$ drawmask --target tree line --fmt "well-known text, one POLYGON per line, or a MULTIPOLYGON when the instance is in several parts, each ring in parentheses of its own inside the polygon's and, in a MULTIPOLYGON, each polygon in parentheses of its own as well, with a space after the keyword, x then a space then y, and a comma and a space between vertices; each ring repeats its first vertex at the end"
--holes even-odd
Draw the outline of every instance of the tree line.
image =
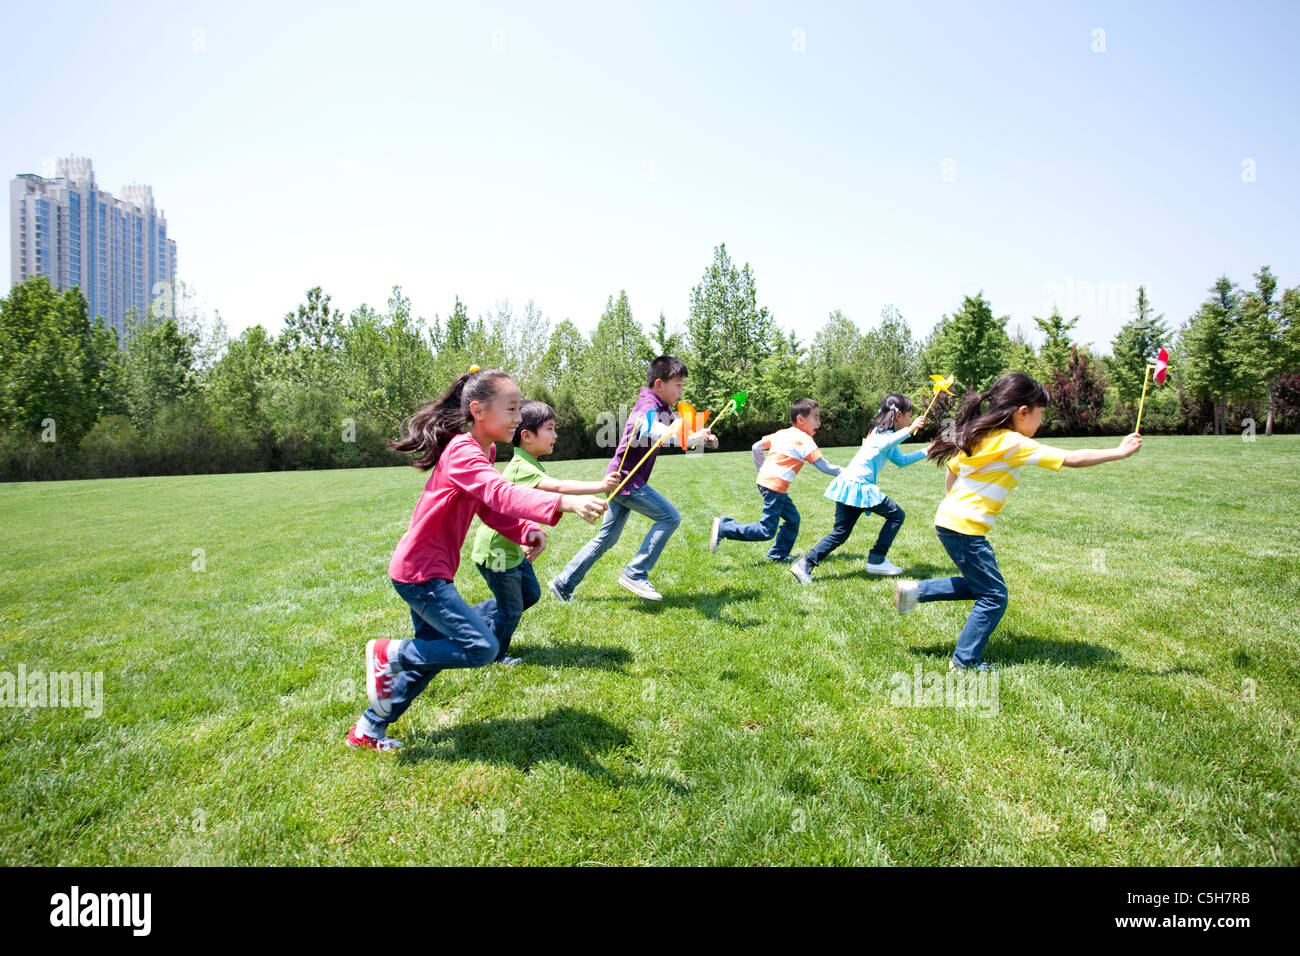
MULTIPOLYGON (((1246 288, 1221 275, 1195 313, 1173 331, 1140 286, 1132 313, 1102 356, 1072 337, 1080 317, 1032 317, 1043 341, 1037 347, 978 291, 918 341, 904 317, 890 306, 868 330, 836 309, 807 343, 781 327, 759 299, 753 269, 735 264, 722 244, 691 293, 685 328, 670 328, 663 312, 648 328, 635 318, 625 291, 611 296, 589 336, 568 319, 553 324, 530 300, 520 312, 505 301, 475 317, 458 297, 446 317, 419 318, 399 286, 381 310, 363 304, 344 316, 320 287, 312 288, 276 333, 254 324, 233 338, 193 310, 163 308, 128 317, 121 338, 98 317, 92 319, 78 288, 59 293, 40 275, 14 287, 0 306, 0 479, 13 480, 372 466, 402 462, 384 443, 400 433, 405 418, 471 365, 508 369, 528 396, 555 406, 560 434, 557 458, 606 455, 654 355, 678 354, 691 368, 686 397, 699 408, 722 409, 733 392, 748 391, 750 404, 720 434, 724 448, 747 448, 757 436, 787 424, 789 403, 807 394, 822 404, 822 445, 854 444, 862 437, 886 392, 904 392, 923 408, 930 402, 930 374, 954 375, 961 391, 986 389, 1004 371, 1020 368, 1040 378, 1053 396, 1042 433, 1049 435, 1119 434, 1132 430, 1147 364, 1162 346, 1171 352, 1169 385, 1149 388, 1142 424, 1144 433, 1220 434, 1257 427, 1262 434, 1300 429, 1300 286, 1282 290, 1266 265, 1246 288)), ((951 409, 941 396, 925 439, 951 409)))

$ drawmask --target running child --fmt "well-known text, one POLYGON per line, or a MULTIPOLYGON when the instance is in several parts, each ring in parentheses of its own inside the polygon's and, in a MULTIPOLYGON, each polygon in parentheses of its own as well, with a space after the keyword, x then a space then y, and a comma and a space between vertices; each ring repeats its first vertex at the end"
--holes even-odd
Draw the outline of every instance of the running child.
POLYGON ((787 490, 805 463, 811 463, 819 470, 832 477, 840 475, 842 470, 824 459, 813 438, 820 424, 819 404, 811 398, 800 398, 790 408, 791 427, 767 435, 752 446, 755 466, 758 471, 756 482, 763 501, 762 515, 756 523, 743 524, 727 516, 714 517, 709 540, 709 551, 716 552, 720 540, 761 541, 775 539, 766 556, 768 561, 783 562, 790 560, 790 553, 798 534, 800 515, 787 490))
MULTIPOLYGON (((631 462, 631 477, 610 503, 598 532, 548 584, 551 593, 560 601, 567 602, 596 561, 617 542, 630 513, 634 511, 647 517, 653 522, 640 547, 617 580, 619 585, 648 600, 661 601, 662 596, 649 581, 649 574, 680 521, 680 515, 676 508, 647 484, 658 454, 658 448, 641 465, 636 446, 649 448, 670 429, 675 406, 681 401, 688 372, 686 364, 672 356, 660 356, 652 361, 647 372, 647 386, 642 388, 628 418, 623 436, 606 470, 610 474, 618 475, 620 483, 627 472, 622 471, 631 462), (648 437, 639 435, 641 425, 652 411, 656 420, 648 437)), ((706 428, 688 436, 688 448, 703 440, 711 448, 718 448, 718 439, 706 428)))
POLYGON ((388 569, 396 592, 409 604, 415 636, 400 640, 376 639, 366 643, 367 690, 370 706, 347 734, 347 745, 389 752, 402 745, 385 733, 441 669, 481 667, 496 658, 500 644, 482 616, 485 602, 472 609, 460 596, 453 583, 464 540, 474 515, 524 548, 530 560, 545 550, 547 536, 538 523, 555 525, 564 511, 593 520, 606 509, 602 499, 517 487, 494 469, 495 442, 509 440, 521 422, 519 389, 504 371, 474 369, 458 377, 443 396, 412 416, 401 439, 388 445, 395 450, 417 455, 411 465, 432 472, 388 569))
POLYGON ((983 651, 1007 607, 1009 594, 987 537, 1010 492, 1017 486, 1021 467, 1032 464, 1058 472, 1061 467, 1085 467, 1127 458, 1141 449, 1142 435, 1130 433, 1113 449, 1063 450, 1033 441, 1033 436, 1039 427, 1050 396, 1041 384, 1023 372, 1014 372, 1000 378, 987 393, 969 395, 957 416, 953 440, 937 439, 929 445, 928 457, 946 466, 946 495, 938 509, 934 523, 941 542, 961 574, 954 577, 898 582, 894 602, 899 613, 909 613, 919 602, 973 600, 973 607, 958 638, 949 669, 993 669, 981 660, 983 651))
POLYGON ((829 485, 823 496, 837 503, 833 529, 802 558, 791 565, 791 573, 804 584, 811 583, 813 569, 849 538, 858 519, 868 510, 886 519, 869 554, 866 569, 871 574, 895 576, 903 571, 888 560, 887 554, 905 519, 904 510, 882 492, 876 483, 880 469, 887 459, 899 467, 906 467, 924 458, 924 448, 905 455, 898 445, 923 427, 924 417, 912 421, 913 404, 909 396, 894 392, 884 398, 872 427, 852 461, 829 485))
MULTIPOLYGON (((508 656, 511 639, 524 611, 533 606, 542 593, 530 560, 518 544, 486 525, 481 525, 475 537, 471 558, 493 592, 493 598, 479 605, 480 613, 491 625, 499 647, 494 663, 513 665, 520 663, 520 658, 508 656)), ((503 470, 503 477, 523 487, 554 493, 577 495, 608 495, 620 480, 617 474, 609 474, 600 482, 561 481, 548 476, 538 459, 553 452, 557 437, 555 411, 548 403, 526 400, 520 408, 521 420, 513 435, 514 454, 503 470)))

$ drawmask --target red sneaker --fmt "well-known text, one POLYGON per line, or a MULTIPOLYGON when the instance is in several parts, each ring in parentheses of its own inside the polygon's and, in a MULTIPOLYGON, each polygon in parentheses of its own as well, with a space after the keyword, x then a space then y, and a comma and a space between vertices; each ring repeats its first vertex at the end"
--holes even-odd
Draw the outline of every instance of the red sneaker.
POLYGON ((348 746, 356 748, 367 748, 382 752, 394 751, 403 746, 401 742, 385 736, 381 738, 375 738, 359 733, 355 724, 348 732, 346 742, 348 746))
POLYGON ((379 716, 384 717, 390 714, 394 672, 390 665, 389 646, 395 642, 388 639, 375 639, 367 642, 366 649, 366 661, 367 691, 370 705, 379 716))

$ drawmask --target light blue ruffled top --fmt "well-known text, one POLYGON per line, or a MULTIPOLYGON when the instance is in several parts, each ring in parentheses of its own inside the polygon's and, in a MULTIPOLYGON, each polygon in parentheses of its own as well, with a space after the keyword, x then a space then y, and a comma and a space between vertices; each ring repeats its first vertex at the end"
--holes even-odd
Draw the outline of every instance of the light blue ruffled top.
POLYGON ((862 509, 869 509, 881 503, 886 497, 876 484, 878 472, 887 458, 901 468, 922 460, 926 454, 923 449, 906 455, 900 451, 898 445, 912 434, 907 428, 891 432, 872 431, 863 441, 862 445, 850 463, 829 485, 824 493, 828 499, 862 509))

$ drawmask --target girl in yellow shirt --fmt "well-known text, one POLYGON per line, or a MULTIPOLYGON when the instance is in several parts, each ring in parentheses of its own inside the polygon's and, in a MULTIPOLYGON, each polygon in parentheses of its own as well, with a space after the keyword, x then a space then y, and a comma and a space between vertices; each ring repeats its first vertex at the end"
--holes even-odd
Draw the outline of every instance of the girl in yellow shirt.
POLYGON ((1009 492, 1017 486, 1021 467, 1028 464, 1059 471, 1061 467, 1084 467, 1127 458, 1138 451, 1143 440, 1139 434, 1129 434, 1115 449, 1066 451, 1036 442, 1032 437, 1040 426, 1049 397, 1045 387, 1024 372, 1014 372, 1001 377, 987 393, 969 395, 958 414, 951 440, 941 437, 929 446, 928 457, 946 467, 946 494, 934 519, 939 539, 961 573, 955 577, 899 582, 894 595, 898 613, 908 613, 920 602, 973 599, 974 604, 956 644, 949 668, 992 668, 981 662, 982 652, 1008 605, 1008 592, 986 534, 992 528, 1009 492))

